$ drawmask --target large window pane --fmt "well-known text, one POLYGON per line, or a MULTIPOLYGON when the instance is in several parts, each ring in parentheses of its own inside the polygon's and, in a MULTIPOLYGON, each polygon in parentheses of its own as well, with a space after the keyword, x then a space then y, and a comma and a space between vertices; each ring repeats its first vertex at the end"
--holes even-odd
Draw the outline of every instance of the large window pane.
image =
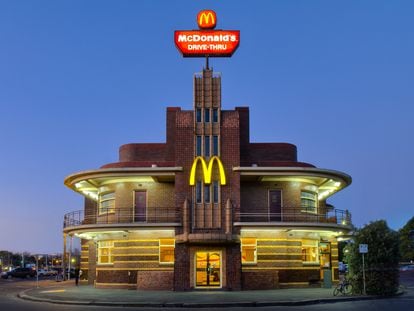
POLYGON ((115 192, 106 192, 108 193, 104 193, 99 196, 99 214, 112 213, 115 211, 115 192))

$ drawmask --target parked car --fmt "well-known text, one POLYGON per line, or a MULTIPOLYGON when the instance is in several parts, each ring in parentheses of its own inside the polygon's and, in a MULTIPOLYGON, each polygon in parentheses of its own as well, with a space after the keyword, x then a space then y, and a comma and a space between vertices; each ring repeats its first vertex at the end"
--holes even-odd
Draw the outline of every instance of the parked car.
POLYGON ((400 267, 400 271, 410 271, 414 270, 414 265, 405 265, 400 267))
POLYGON ((17 268, 10 271, 3 275, 0 276, 5 279, 13 277, 17 277, 24 278, 32 277, 36 276, 36 272, 34 269, 30 268, 17 268))

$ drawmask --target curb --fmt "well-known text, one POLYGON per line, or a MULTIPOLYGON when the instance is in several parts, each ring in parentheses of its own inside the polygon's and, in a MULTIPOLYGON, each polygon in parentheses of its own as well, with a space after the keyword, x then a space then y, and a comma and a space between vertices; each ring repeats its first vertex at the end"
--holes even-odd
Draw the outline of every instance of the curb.
POLYGON ((404 291, 400 291, 392 296, 356 296, 328 298, 320 298, 304 300, 288 301, 263 301, 241 302, 206 303, 172 302, 156 302, 152 303, 144 302, 125 302, 127 301, 112 302, 89 300, 82 301, 66 300, 60 300, 36 297, 26 294, 33 289, 27 289, 17 294, 17 297, 21 299, 36 302, 43 302, 56 304, 73 305, 101 306, 130 307, 181 308, 210 308, 215 307, 219 308, 238 307, 255 307, 278 306, 295 306, 310 305, 322 303, 333 303, 351 301, 385 299, 400 296, 404 294, 404 291))

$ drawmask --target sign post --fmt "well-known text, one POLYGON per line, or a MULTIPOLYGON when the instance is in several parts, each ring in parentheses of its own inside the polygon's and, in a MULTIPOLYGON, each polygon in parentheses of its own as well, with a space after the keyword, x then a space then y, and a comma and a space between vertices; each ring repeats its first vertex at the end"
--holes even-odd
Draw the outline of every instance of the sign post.
POLYGON ((366 295, 366 286, 365 275, 365 271, 364 254, 367 253, 368 253, 368 244, 359 244, 359 253, 363 254, 362 255, 363 274, 363 294, 366 295))

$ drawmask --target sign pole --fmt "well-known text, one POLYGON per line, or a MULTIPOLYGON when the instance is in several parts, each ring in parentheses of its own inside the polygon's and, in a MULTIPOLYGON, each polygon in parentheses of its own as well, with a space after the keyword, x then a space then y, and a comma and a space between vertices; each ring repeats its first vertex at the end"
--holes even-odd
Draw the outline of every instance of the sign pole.
POLYGON ((364 253, 362 253, 362 257, 363 271, 363 294, 366 295, 366 287, 365 272, 364 256, 364 253))

